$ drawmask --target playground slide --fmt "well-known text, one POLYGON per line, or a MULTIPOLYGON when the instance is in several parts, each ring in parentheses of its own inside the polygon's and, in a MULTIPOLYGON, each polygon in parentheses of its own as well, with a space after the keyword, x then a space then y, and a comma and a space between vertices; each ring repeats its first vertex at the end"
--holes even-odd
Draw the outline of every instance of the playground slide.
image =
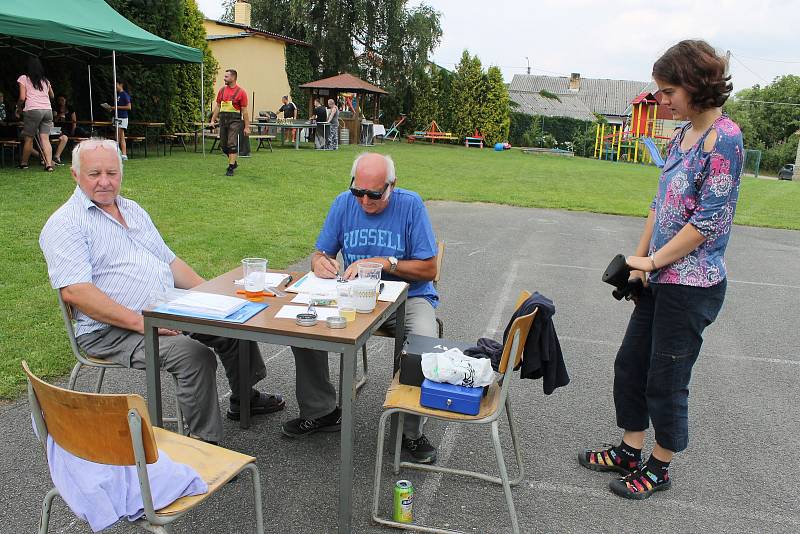
POLYGON ((655 144, 651 137, 642 137, 641 139, 643 143, 647 149, 653 161, 658 168, 664 168, 665 162, 661 155, 659 148, 655 144))

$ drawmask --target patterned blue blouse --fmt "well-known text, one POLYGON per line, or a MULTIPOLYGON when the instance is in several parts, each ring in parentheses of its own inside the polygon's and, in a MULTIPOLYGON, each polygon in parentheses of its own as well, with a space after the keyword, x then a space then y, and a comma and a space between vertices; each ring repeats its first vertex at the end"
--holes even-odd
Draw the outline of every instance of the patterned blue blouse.
POLYGON ((652 283, 677 284, 700 287, 714 286, 725 279, 727 273, 724 255, 732 226, 738 197, 744 154, 741 129, 724 113, 695 144, 685 152, 680 149, 681 142, 690 125, 686 125, 668 145, 666 161, 659 182, 658 191, 650 207, 655 213, 655 222, 649 250, 650 255, 665 245, 687 224, 693 225, 706 239, 697 249, 673 263, 651 273, 649 278, 652 283), (717 139, 711 152, 704 152, 704 140, 712 130, 716 132, 717 139))

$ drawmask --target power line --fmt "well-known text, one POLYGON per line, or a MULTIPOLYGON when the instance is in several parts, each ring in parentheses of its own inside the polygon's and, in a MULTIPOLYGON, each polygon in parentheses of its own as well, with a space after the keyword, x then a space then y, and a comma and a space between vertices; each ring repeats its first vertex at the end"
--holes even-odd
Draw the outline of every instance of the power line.
POLYGON ((800 63, 800 59, 778 59, 766 58, 747 56, 739 56, 745 59, 750 59, 754 60, 781 63, 786 63, 795 64, 800 63))
POLYGON ((800 107, 800 103, 783 102, 771 101, 756 100, 750 99, 744 99, 736 98, 735 101, 738 102, 746 102, 757 103, 777 105, 781 105, 796 106, 800 107))
MULTIPOLYGON (((498 65, 497 65, 491 64, 488 66, 495 66, 506 69, 523 70, 529 69, 535 71, 561 76, 568 77, 568 75, 564 73, 542 69, 536 68, 532 66, 531 67, 525 66, 498 65)), ((457 66, 460 62, 446 61, 434 61, 437 63, 445 65, 450 65, 457 66)))
POLYGON ((741 65, 751 73, 759 79, 763 81, 764 83, 769 84, 770 82, 765 79, 757 73, 754 71, 744 63, 735 55, 731 53, 731 57, 732 57, 741 65))

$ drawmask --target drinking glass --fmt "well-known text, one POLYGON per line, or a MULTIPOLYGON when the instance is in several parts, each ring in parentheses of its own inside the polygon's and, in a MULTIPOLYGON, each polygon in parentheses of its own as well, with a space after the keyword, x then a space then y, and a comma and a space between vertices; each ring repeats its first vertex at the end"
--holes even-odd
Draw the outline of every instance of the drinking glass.
POLYGON ((242 267, 243 271, 245 295, 248 299, 252 299, 262 297, 262 293, 265 288, 265 278, 268 262, 268 260, 263 258, 244 258, 242 261, 242 267))
POLYGON ((382 264, 375 262, 363 262, 358 264, 358 278, 365 279, 381 280, 382 264))

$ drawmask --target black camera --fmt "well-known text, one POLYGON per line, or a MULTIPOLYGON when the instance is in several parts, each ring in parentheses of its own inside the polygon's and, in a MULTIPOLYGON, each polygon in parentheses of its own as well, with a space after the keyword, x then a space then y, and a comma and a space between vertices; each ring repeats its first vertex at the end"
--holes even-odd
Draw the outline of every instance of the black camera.
POLYGON ((621 254, 617 254, 611 261, 602 276, 602 281, 616 288, 612 291, 612 296, 617 300, 621 300, 624 298, 627 300, 637 300, 644 288, 643 281, 638 277, 630 280, 631 269, 627 264, 625 256, 621 254))

